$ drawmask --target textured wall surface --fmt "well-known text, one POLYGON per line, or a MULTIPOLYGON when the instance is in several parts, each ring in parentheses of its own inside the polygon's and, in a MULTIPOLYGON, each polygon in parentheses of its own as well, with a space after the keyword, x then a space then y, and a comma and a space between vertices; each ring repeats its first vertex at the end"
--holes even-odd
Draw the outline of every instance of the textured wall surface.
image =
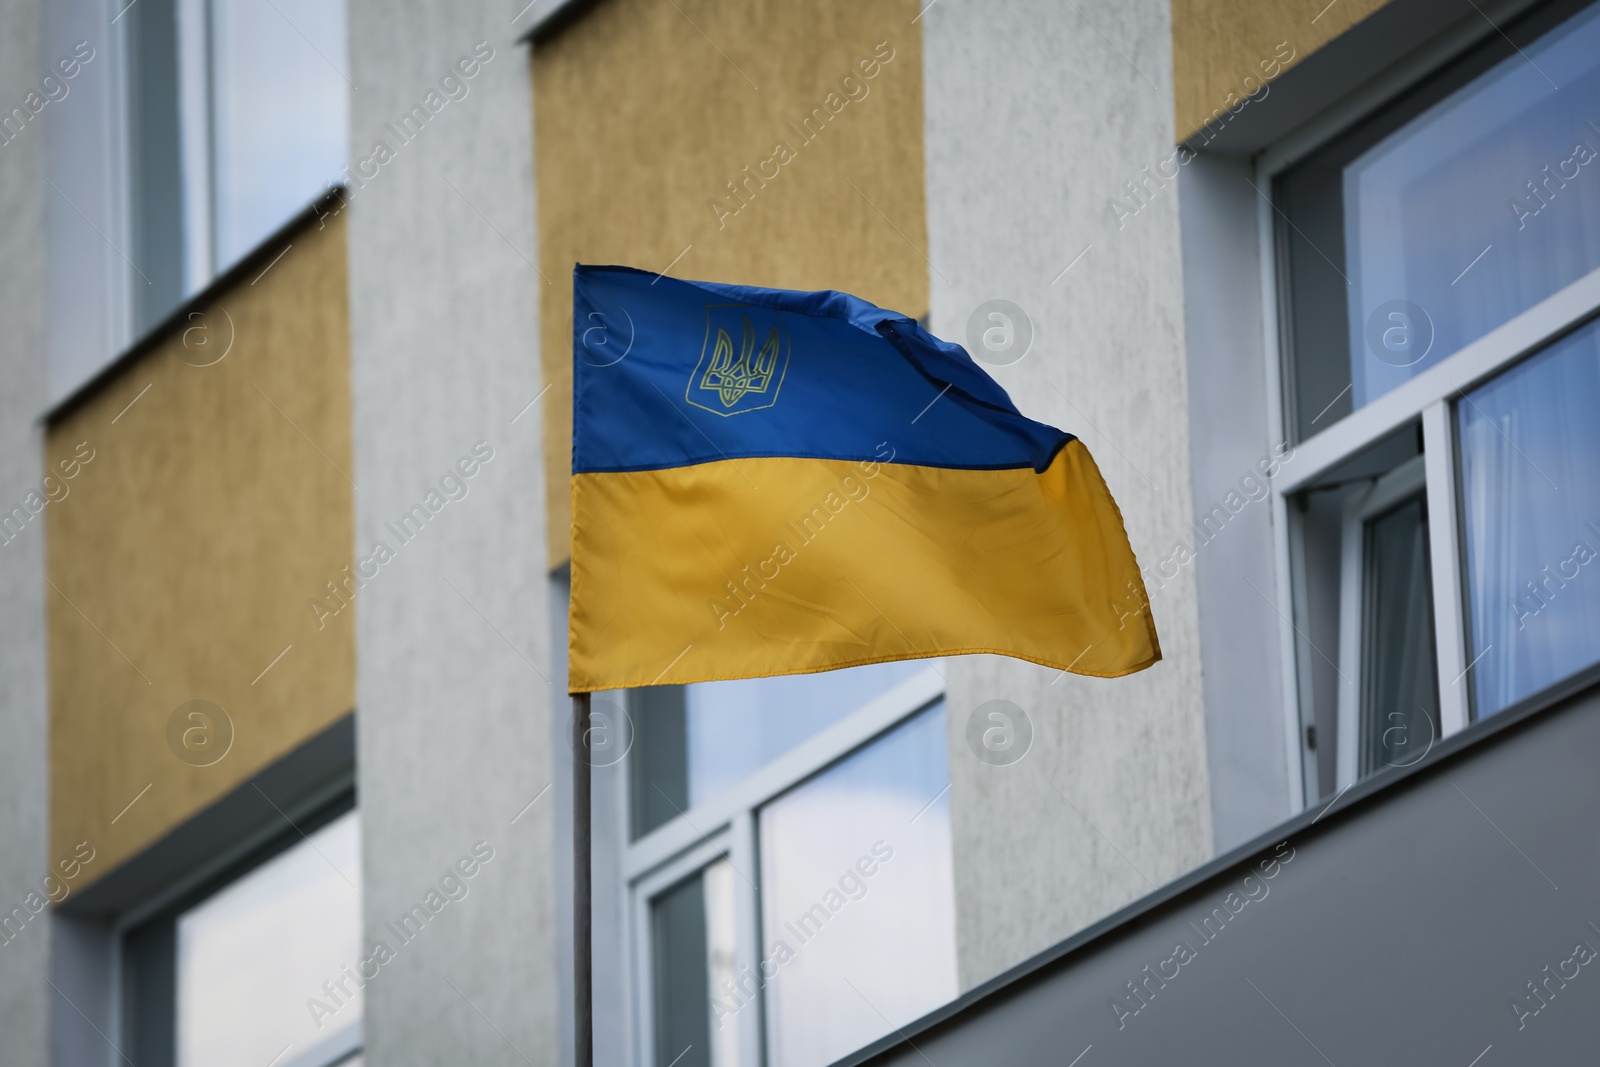
POLYGON ((567 558, 569 545, 571 270, 575 262, 624 264, 690 278, 802 289, 838 288, 915 317, 926 313, 928 300, 923 172, 921 35, 915 0, 797 4, 769 0, 736 6, 701 0, 605 0, 535 50, 535 70, 543 364, 553 392, 546 402, 547 505, 551 563, 567 558), (876 64, 871 79, 860 76, 863 60, 876 64))
POLYGON ((365 991, 368 1066, 546 1062, 556 1039, 551 857, 552 803, 543 792, 553 779, 549 715, 563 700, 540 674, 548 642, 539 429, 545 410, 536 352, 537 309, 528 50, 516 43, 515 6, 451 0, 357 1, 350 5, 353 194, 349 208, 356 510, 354 547, 359 559, 372 557, 380 541, 393 553, 358 594, 358 785, 362 810, 366 941, 385 941, 399 957, 365 991), (408 911, 480 840, 495 854, 471 882, 471 894, 440 913, 414 942, 398 945, 385 926, 408 911), (420 505, 426 521, 402 538, 389 527, 420 505))
MULTIPOLYGON (((1131 218, 1114 210, 1110 200, 1172 152, 1169 9, 1162 0, 1064 6, 1041 0, 942 0, 924 15, 927 82, 927 182, 933 327, 939 335, 966 340, 972 315, 986 300, 1009 299, 1032 320, 1033 346, 1018 362, 992 371, 1026 413, 1079 434, 1097 459, 1121 508, 1134 550, 1147 567, 1185 534, 1192 514, 1177 189, 1156 183, 1131 218)), ((1142 674, 1123 680, 1091 680, 991 657, 949 660, 951 785, 961 985, 966 989, 1210 857, 1212 849, 1194 573, 1189 567, 1150 595, 1166 659, 1142 674), (1034 733, 1031 751, 1010 767, 982 764, 967 751, 966 726, 979 706, 993 699, 1011 700, 1028 714, 1034 733)))
POLYGON ((337 217, 289 235, 281 258, 246 276, 49 428, 45 462, 67 494, 40 517, 47 533, 53 852, 64 854, 85 840, 97 855, 82 877, 92 881, 350 710, 354 700, 353 609, 314 611, 328 581, 340 581, 352 560, 350 416, 345 232, 337 217), (193 699, 213 702, 232 723, 231 748, 209 767, 183 761, 168 739, 173 712, 193 699))
MULTIPOLYGON (((48 770, 44 630, 43 531, 35 525, 0 546, 0 842, 0 920, 13 919, 13 909, 21 908, 27 919, 20 927, 0 928, 0 1030, 6 1063, 26 1067, 43 1067, 47 1058, 49 916, 28 906, 42 907, 42 883, 52 859, 47 840, 48 770)), ((41 441, 37 422, 47 391, 45 297, 44 185, 45 132, 37 121, 0 149, 0 287, 0 435, 0 507, 8 512, 39 490, 41 441)), ((0 108, 20 106, 40 75, 43 5, 35 0, 0 0, 0 108)))
POLYGON ((1206 125, 1216 108, 1237 108, 1239 99, 1259 89, 1264 72, 1275 78, 1281 69, 1261 67, 1263 61, 1271 62, 1283 43, 1292 59, 1281 65, 1285 70, 1387 4, 1388 0, 1175 0, 1171 4, 1172 61, 1177 139, 1186 139, 1206 125))

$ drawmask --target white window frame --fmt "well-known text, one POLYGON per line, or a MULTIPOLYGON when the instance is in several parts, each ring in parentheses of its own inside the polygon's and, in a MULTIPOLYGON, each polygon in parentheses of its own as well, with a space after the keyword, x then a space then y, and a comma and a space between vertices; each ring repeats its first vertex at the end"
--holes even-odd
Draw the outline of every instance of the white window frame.
MULTIPOLYGON (((654 974, 655 966, 651 918, 652 901, 657 895, 702 871, 722 858, 727 858, 740 877, 736 885, 736 913, 743 920, 746 898, 755 896, 746 879, 755 880, 753 840, 727 826, 708 836, 703 843, 634 882, 630 894, 629 920, 633 935, 629 940, 633 947, 631 975, 637 1012, 635 1062, 648 1067, 669 1067, 655 1062, 654 974)), ((759 1039, 758 1011, 743 1011, 738 1016, 740 1062, 745 1064, 752 1036, 759 1039)), ((737 966, 746 964, 746 937, 736 937, 737 966)), ((744 933, 745 922, 738 921, 739 933, 744 933)))
MULTIPOLYGON (((1274 530, 1287 759, 1296 810, 1318 801, 1314 753, 1307 752, 1305 727, 1309 701, 1297 646, 1307 640, 1293 613, 1304 565, 1299 552, 1301 522, 1290 500, 1360 452, 1410 423, 1420 422, 1423 438, 1442 739, 1464 729, 1472 719, 1468 690, 1467 623, 1454 415, 1455 400, 1600 313, 1600 269, 1595 269, 1412 378, 1297 444, 1293 467, 1269 482, 1274 530)), ((1269 401, 1268 423, 1272 441, 1288 439, 1280 324, 1288 296, 1281 292, 1277 208, 1270 198, 1278 175, 1349 128, 1380 111, 1402 93, 1496 32, 1491 26, 1467 24, 1447 32, 1255 159, 1263 337, 1269 401)), ((1341 752, 1338 789, 1349 785, 1341 752)))
MULTIPOLYGON (((620 841, 626 956, 626 993, 632 1001, 625 1014, 631 1028, 626 1044, 639 1067, 670 1067, 655 1062, 653 975, 650 905, 653 897, 726 855, 735 869, 736 969, 758 973, 762 941, 760 919, 758 818, 761 807, 852 753, 857 752, 946 697, 947 685, 940 660, 931 660, 929 665, 804 741, 743 780, 634 841, 629 841, 630 774, 618 775, 616 839, 620 841)), ((738 1013, 739 1067, 758 1067, 766 1062, 762 1007, 754 1005, 738 1013)), ((630 716, 638 710, 633 693, 627 693, 630 716)))

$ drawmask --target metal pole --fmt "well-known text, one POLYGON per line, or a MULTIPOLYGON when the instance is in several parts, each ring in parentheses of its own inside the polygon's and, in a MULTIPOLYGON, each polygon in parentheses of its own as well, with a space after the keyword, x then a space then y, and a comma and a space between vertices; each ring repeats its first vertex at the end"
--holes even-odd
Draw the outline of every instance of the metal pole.
POLYGON ((591 888, 591 777, 592 754, 590 744, 591 697, 589 693, 572 694, 573 879, 574 1029, 575 1067, 593 1067, 592 909, 591 888))

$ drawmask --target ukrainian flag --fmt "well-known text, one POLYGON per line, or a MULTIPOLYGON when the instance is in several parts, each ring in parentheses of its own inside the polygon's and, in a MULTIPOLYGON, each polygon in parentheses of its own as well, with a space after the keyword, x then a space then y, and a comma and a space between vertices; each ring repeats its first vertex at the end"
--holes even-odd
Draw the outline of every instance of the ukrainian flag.
POLYGON ((569 686, 571 692, 812 672, 883 661, 967 653, 998 653, 1092 676, 1119 676, 1146 668, 1161 657, 1144 587, 1115 502, 1084 445, 1070 434, 1022 416, 1004 391, 959 347, 931 336, 914 321, 838 291, 800 292, 678 280, 628 268, 579 266, 574 273, 574 405, 569 686))

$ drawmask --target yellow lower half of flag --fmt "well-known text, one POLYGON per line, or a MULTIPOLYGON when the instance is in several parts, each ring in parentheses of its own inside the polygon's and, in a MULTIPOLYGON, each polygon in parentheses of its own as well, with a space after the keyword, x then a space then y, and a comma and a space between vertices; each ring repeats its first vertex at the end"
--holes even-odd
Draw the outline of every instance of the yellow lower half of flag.
POLYGON ((1116 505, 1086 448, 1073 439, 1041 475, 1031 469, 973 470, 812 458, 752 458, 649 471, 575 474, 568 689, 572 692, 811 672, 875 662, 971 653, 1003 654, 1086 675, 1112 677, 1139 671, 1161 658, 1146 593, 1116 505))

